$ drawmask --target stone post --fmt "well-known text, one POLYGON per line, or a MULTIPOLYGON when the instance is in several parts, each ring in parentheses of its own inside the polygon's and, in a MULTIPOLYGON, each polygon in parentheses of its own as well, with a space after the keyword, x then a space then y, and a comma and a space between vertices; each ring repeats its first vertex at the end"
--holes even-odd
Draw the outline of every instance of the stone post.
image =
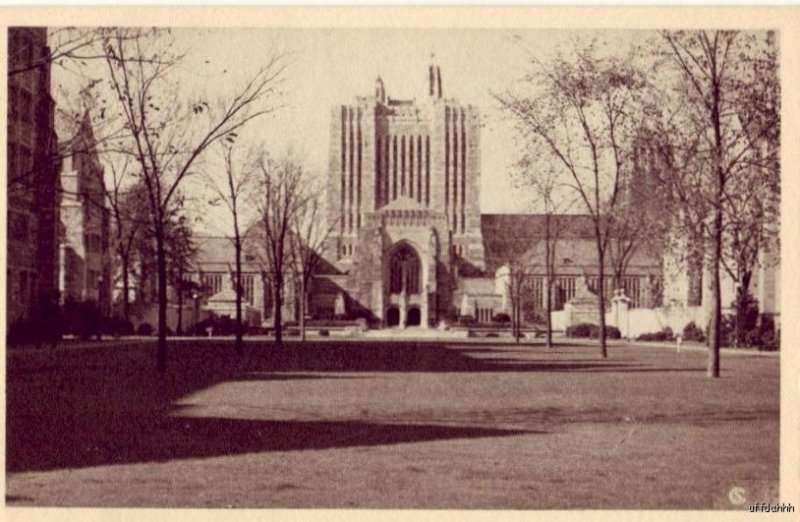
POLYGON ((630 299, 625 294, 623 289, 618 289, 612 299, 612 311, 616 308, 617 328, 619 328, 621 335, 630 339, 630 322, 629 311, 630 299))
POLYGON ((429 289, 429 285, 425 284, 422 299, 421 308, 420 312, 421 318, 420 324, 422 328, 427 329, 429 326, 429 289))
POLYGON ((403 291, 400 295, 399 304, 399 324, 400 328, 405 328, 407 320, 407 295, 404 287, 403 291))

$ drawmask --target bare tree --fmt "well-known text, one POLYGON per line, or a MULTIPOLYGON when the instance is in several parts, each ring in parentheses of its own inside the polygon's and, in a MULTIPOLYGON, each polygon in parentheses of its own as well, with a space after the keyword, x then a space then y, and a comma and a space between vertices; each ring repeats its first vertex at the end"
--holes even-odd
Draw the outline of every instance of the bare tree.
POLYGON ((218 110, 209 110, 209 102, 203 99, 188 101, 181 98, 180 91, 170 78, 170 74, 181 61, 182 56, 174 52, 170 35, 161 33, 149 37, 125 28, 115 28, 111 34, 104 36, 103 43, 109 81, 127 133, 121 144, 123 153, 130 154, 139 165, 138 174, 146 187, 155 238, 158 281, 158 345, 157 370, 166 370, 167 354, 166 331, 167 297, 167 263, 166 226, 171 205, 183 181, 192 174, 195 163, 214 143, 234 134, 247 123, 270 112, 273 108, 269 103, 275 84, 280 81, 286 66, 282 55, 271 56, 265 65, 233 95, 220 101, 218 110))
MULTIPOLYGON (((730 31, 664 31, 662 35, 672 64, 680 75, 681 83, 677 87, 686 97, 680 105, 683 124, 692 124, 689 131, 700 138, 694 159, 699 175, 697 190, 709 212, 708 218, 703 224, 704 236, 709 247, 708 260, 711 277, 711 313, 709 331, 708 375, 715 378, 720 376, 721 290, 720 271, 723 261, 726 213, 731 207, 732 180, 739 174, 758 176, 758 170, 753 168, 753 162, 765 150, 777 151, 777 104, 772 111, 765 104, 765 100, 751 94, 756 91, 748 89, 756 82, 762 80, 754 75, 748 81, 749 57, 753 53, 754 35, 730 31), (740 103, 748 103, 754 113, 765 115, 757 126, 750 126, 740 107, 740 103), (765 148, 765 142, 775 146, 765 148), (741 96, 749 91, 750 96, 741 96)), ((776 74, 775 67, 767 67, 771 74, 776 74)))
POLYGON ((118 165, 112 162, 110 166, 112 184, 108 191, 108 201, 113 224, 112 228, 114 235, 114 249, 117 255, 122 286, 122 314, 125 319, 130 319, 130 303, 131 275, 136 242, 138 236, 149 221, 149 217, 144 196, 144 187, 140 184, 128 187, 123 187, 123 181, 132 177, 127 171, 130 167, 130 157, 124 156, 122 164, 118 165))
POLYGON ((526 282, 530 275, 524 259, 515 258, 506 260, 506 265, 509 271, 506 283, 506 290, 508 294, 511 306, 511 315, 510 319, 511 333, 518 344, 521 336, 521 316, 523 293, 526 282))
POLYGON ((314 272, 322 258, 327 242, 336 224, 325 219, 322 206, 323 192, 312 187, 301 197, 302 205, 298 210, 293 219, 291 232, 289 236, 290 246, 290 262, 299 292, 299 320, 301 340, 305 342, 305 319, 309 294, 309 283, 314 272))
MULTIPOLYGON (((556 277, 555 266, 558 242, 560 238, 561 228, 556 225, 554 216, 563 213, 573 204, 563 193, 563 182, 559 179, 560 170, 539 159, 547 156, 546 151, 542 151, 535 141, 529 144, 525 152, 516 163, 514 172, 515 184, 521 188, 530 190, 534 200, 542 204, 544 215, 544 233, 543 237, 545 269, 546 344, 548 348, 552 347, 552 324, 553 302, 552 292, 556 277)), ((520 131, 525 132, 524 126, 520 131)))
POLYGON ((259 232, 256 236, 263 249, 260 255, 270 277, 273 293, 275 341, 277 346, 282 345, 282 307, 286 280, 291 270, 291 236, 299 215, 306 204, 306 195, 303 190, 304 176, 303 168, 289 152, 283 157, 277 160, 262 157, 260 164, 260 179, 256 202, 259 218, 259 232))
POLYGON ((530 87, 538 87, 538 92, 526 95, 509 91, 496 97, 505 109, 518 118, 549 152, 554 162, 563 168, 592 222, 594 231, 598 271, 597 286, 601 357, 607 358, 605 318, 606 299, 605 274, 609 241, 612 236, 613 224, 623 206, 621 191, 626 174, 632 170, 631 144, 638 117, 643 114, 640 96, 646 86, 645 78, 630 58, 603 57, 594 43, 576 47, 571 57, 556 56, 548 65, 534 60, 538 71, 525 77, 524 84, 530 87))
POLYGON ((235 269, 233 273, 236 302, 235 350, 239 355, 243 355, 243 323, 242 314, 244 287, 242 281, 242 259, 246 233, 249 227, 252 198, 248 195, 255 186, 259 170, 259 165, 254 150, 245 153, 245 157, 241 159, 236 154, 236 136, 230 136, 220 143, 224 176, 208 173, 208 185, 215 197, 209 202, 213 205, 223 205, 230 219, 229 227, 225 227, 224 235, 230 240, 234 250, 235 269))
POLYGON ((193 233, 188 220, 180 208, 168 221, 166 234, 169 239, 167 243, 168 273, 168 278, 171 283, 178 302, 177 316, 176 335, 183 335, 183 317, 184 299, 187 292, 192 289, 192 284, 186 279, 186 275, 191 270, 198 250, 193 238, 193 233))
MULTIPOLYGON (((31 51, 24 45, 12 45, 13 53, 9 56, 10 66, 8 72, 9 76, 19 75, 39 68, 57 65, 77 74, 82 74, 82 69, 91 61, 105 61, 106 57, 103 45, 106 39, 114 34, 114 29, 107 27, 53 27, 48 29, 48 45, 46 53, 31 60, 25 60, 23 55, 31 51)), ((135 38, 135 34, 154 34, 158 29, 137 29, 136 31, 127 33, 126 37, 131 39, 135 38)))

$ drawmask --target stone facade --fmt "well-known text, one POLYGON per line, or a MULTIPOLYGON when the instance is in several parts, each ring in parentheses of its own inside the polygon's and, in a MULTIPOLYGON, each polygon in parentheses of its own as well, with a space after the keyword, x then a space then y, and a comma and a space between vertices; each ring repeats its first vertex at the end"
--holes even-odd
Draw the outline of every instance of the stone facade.
POLYGON ((451 305, 457 277, 457 264, 462 264, 479 273, 484 265, 479 203, 480 157, 478 109, 444 97, 440 68, 432 64, 429 68, 428 97, 421 101, 388 98, 382 79, 377 78, 373 97, 357 97, 353 104, 337 106, 332 109, 328 188, 328 217, 335 230, 324 253, 332 269, 318 285, 332 293, 345 293, 349 312, 385 324, 418 324, 424 327, 435 324, 451 305))
MULTIPOLYGON (((331 113, 327 199, 328 222, 333 231, 324 247, 323 258, 309 284, 307 313, 312 319, 363 318, 377 327, 416 326, 427 328, 467 315, 479 322, 491 322, 500 314, 510 315, 514 300, 520 308, 523 323, 542 322, 546 308, 545 215, 528 214, 480 214, 480 120, 477 108, 443 97, 441 70, 432 64, 427 75, 427 96, 420 101, 388 98, 383 80, 377 78, 373 96, 358 97, 350 104, 334 106, 331 113), (511 299, 510 266, 522 267, 524 274, 517 299, 511 299)), ((569 312, 570 319, 594 322, 599 282, 593 223, 588 215, 551 215, 551 230, 558 230, 554 265, 553 310, 569 312)), ((652 309, 672 305, 676 294, 686 298, 686 269, 667 252, 652 252, 642 247, 628 259, 624 276, 616 282, 608 255, 604 284, 609 307, 616 291, 623 290, 632 309, 652 309)), ((203 286, 216 291, 229 282, 234 250, 225 242, 214 256, 202 249, 198 261, 203 286)), ((251 259, 244 270, 258 289, 246 300, 261 313, 262 325, 269 326, 274 316, 267 272, 251 259)), ((776 271, 762 269, 754 279, 754 288, 766 311, 778 316, 776 271)), ((636 191, 624 196, 633 209, 648 209, 636 196, 648 192, 652 166, 641 162, 644 178, 635 180, 636 191)), ((286 322, 299 319, 292 280, 286 282, 282 315, 286 322)))
POLYGON ((111 308, 111 295, 112 281, 110 239, 110 215, 106 197, 103 169, 97 155, 92 128, 87 111, 77 129, 68 133, 71 139, 62 146, 61 179, 62 195, 60 209, 59 260, 59 289, 62 301, 93 301, 107 314, 111 308))
POLYGON ((49 54, 46 28, 20 27, 8 29, 8 49, 7 190, 7 221, 8 225, 6 318, 8 325, 26 316, 37 297, 53 294, 57 287, 57 272, 59 183, 54 122, 54 103, 50 93, 50 66, 46 58, 49 54))

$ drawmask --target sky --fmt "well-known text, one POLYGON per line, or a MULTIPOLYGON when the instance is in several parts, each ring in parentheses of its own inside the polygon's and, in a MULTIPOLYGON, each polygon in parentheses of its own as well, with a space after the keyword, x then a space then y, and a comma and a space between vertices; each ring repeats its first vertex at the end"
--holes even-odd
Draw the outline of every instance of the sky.
MULTIPOLYGON (((480 204, 482 213, 504 213, 537 211, 536 203, 527 192, 515 189, 509 171, 518 154, 514 122, 500 109, 492 94, 502 92, 529 71, 531 56, 545 60, 572 39, 600 37, 610 41, 609 48, 621 47, 643 33, 631 31, 597 31, 441 29, 182 29, 172 29, 178 48, 187 52, 178 73, 181 87, 187 95, 232 92, 276 53, 289 53, 290 66, 286 72, 277 103, 283 105, 280 110, 252 124, 242 133, 277 154, 289 148, 302 156, 306 167, 317 176, 327 176, 331 108, 360 96, 372 95, 376 77, 381 76, 389 97, 422 100, 426 95, 427 67, 432 61, 441 67, 444 96, 477 107, 482 116, 480 204)), ((60 81, 58 72, 54 70, 54 82, 60 81)))

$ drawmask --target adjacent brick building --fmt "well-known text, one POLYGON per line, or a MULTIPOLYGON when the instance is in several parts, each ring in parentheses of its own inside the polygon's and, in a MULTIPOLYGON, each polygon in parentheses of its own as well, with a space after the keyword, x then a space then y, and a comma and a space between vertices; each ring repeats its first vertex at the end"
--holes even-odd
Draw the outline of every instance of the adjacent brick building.
POLYGON ((47 32, 45 28, 17 27, 8 29, 8 47, 7 192, 7 280, 6 317, 8 325, 26 316, 35 300, 40 296, 51 294, 57 289, 57 274, 59 187, 57 140, 54 128, 54 103, 50 93, 50 63, 48 59, 47 32))

